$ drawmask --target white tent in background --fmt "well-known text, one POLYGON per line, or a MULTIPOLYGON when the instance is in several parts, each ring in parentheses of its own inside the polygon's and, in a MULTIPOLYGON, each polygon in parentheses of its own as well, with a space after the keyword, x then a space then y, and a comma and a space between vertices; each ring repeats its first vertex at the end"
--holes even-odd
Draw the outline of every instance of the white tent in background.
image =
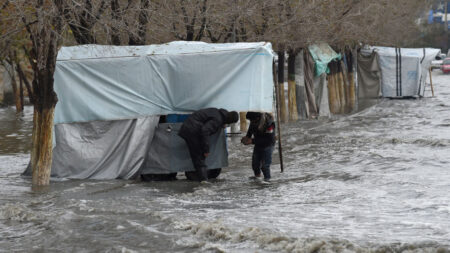
MULTIPOLYGON (((362 54, 367 56, 376 53, 378 57, 373 60, 377 60, 381 76, 381 89, 382 97, 396 98, 409 97, 420 97, 424 95, 426 80, 428 76, 428 70, 431 64, 431 61, 440 53, 440 49, 426 48, 403 48, 381 47, 372 47, 361 50, 362 54)), ((360 88, 364 88, 365 84, 360 82, 360 88)))

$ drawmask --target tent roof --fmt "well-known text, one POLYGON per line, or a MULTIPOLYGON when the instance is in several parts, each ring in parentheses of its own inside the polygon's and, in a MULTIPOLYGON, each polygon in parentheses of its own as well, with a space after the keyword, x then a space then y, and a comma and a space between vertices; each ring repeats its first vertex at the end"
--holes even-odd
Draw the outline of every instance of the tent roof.
MULTIPOLYGON (((441 51, 440 49, 430 48, 400 48, 402 57, 424 58, 424 51, 427 55, 432 54, 437 55, 441 51)), ((371 47, 368 47, 370 48, 363 50, 367 53, 368 50, 370 52, 374 50, 381 56, 396 56, 396 48, 394 47, 384 47, 375 46, 371 47)))
POLYGON ((122 46, 100 45, 85 45, 66 47, 62 47, 59 52, 57 58, 58 61, 70 60, 91 59, 119 57, 131 57, 155 55, 168 55, 191 54, 197 54, 230 51, 254 49, 264 47, 271 51, 271 44, 266 42, 244 43, 230 43, 214 44, 202 42, 182 41, 175 41, 165 44, 138 46, 122 46))
POLYGON ((202 108, 215 107, 238 111, 273 111, 273 75, 272 71, 273 53, 270 43, 207 44, 202 42, 174 42, 169 44, 131 47, 92 45, 62 48, 59 53, 54 76, 54 87, 59 99, 56 105, 54 123, 88 122, 86 121, 129 119, 155 115, 163 115, 175 113, 188 113, 202 108))

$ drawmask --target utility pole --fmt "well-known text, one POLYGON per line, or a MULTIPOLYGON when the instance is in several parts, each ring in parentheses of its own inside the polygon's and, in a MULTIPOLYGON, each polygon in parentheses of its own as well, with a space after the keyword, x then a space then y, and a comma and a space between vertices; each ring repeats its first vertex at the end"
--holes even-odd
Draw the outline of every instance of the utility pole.
MULTIPOLYGON (((238 134, 242 132, 245 133, 246 129, 245 130, 242 128, 242 124, 244 120, 246 124, 246 121, 245 114, 243 118, 242 116, 244 115, 240 112, 240 119, 241 125, 240 123, 240 127, 238 130, 238 123, 235 123, 231 124, 230 129, 230 134, 238 134)), ((236 30, 236 19, 234 19, 232 30, 231 42, 234 43, 236 43, 236 35, 237 37, 236 30)), ((236 8, 237 4, 237 0, 235 0, 234 3, 234 8, 236 8)), ((234 15, 236 15, 236 9, 234 9, 233 14, 234 15)))
POLYGON ((445 30, 448 34, 448 20, 447 16, 448 12, 448 1, 445 1, 445 7, 444 5, 445 10, 445 14, 444 18, 445 22, 445 30))
POLYGON ((448 40, 449 40, 448 31, 448 16, 447 18, 448 12, 448 1, 445 1, 444 4, 445 4, 444 9, 444 19, 445 25, 444 23, 445 35, 445 48, 448 52, 449 49, 449 45, 448 40))

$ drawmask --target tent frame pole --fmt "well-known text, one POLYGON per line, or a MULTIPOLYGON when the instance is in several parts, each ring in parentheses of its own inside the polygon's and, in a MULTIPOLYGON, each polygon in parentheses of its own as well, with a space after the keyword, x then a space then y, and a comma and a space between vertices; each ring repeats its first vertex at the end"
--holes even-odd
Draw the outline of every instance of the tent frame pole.
POLYGON ((282 152, 281 133, 281 126, 280 119, 281 109, 279 105, 280 101, 280 93, 279 89, 280 89, 277 78, 277 74, 276 69, 275 62, 273 59, 273 80, 275 89, 276 101, 276 108, 277 112, 276 114, 278 137, 278 143, 279 153, 280 165, 281 173, 284 172, 283 157, 282 152))

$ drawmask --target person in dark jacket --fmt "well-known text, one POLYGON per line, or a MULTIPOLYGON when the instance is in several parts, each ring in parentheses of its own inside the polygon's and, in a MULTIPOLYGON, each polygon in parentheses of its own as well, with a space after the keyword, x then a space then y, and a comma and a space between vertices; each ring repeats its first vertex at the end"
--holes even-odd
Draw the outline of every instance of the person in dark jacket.
POLYGON ((178 134, 182 138, 186 141, 194 167, 198 175, 199 181, 203 181, 207 180, 207 168, 205 162, 206 157, 208 156, 210 151, 209 142, 209 137, 225 127, 225 125, 237 122, 239 118, 238 113, 234 111, 230 112, 224 109, 211 108, 207 108, 196 111, 187 118, 182 125, 178 134))
POLYGON ((260 177, 262 172, 264 176, 264 181, 269 181, 271 177, 270 170, 270 166, 272 162, 272 154, 274 149, 275 143, 275 124, 273 118, 270 114, 266 113, 252 112, 248 112, 245 117, 250 121, 250 125, 246 136, 242 138, 241 142, 245 145, 255 144, 252 157, 252 168, 254 172, 255 177, 260 177))

